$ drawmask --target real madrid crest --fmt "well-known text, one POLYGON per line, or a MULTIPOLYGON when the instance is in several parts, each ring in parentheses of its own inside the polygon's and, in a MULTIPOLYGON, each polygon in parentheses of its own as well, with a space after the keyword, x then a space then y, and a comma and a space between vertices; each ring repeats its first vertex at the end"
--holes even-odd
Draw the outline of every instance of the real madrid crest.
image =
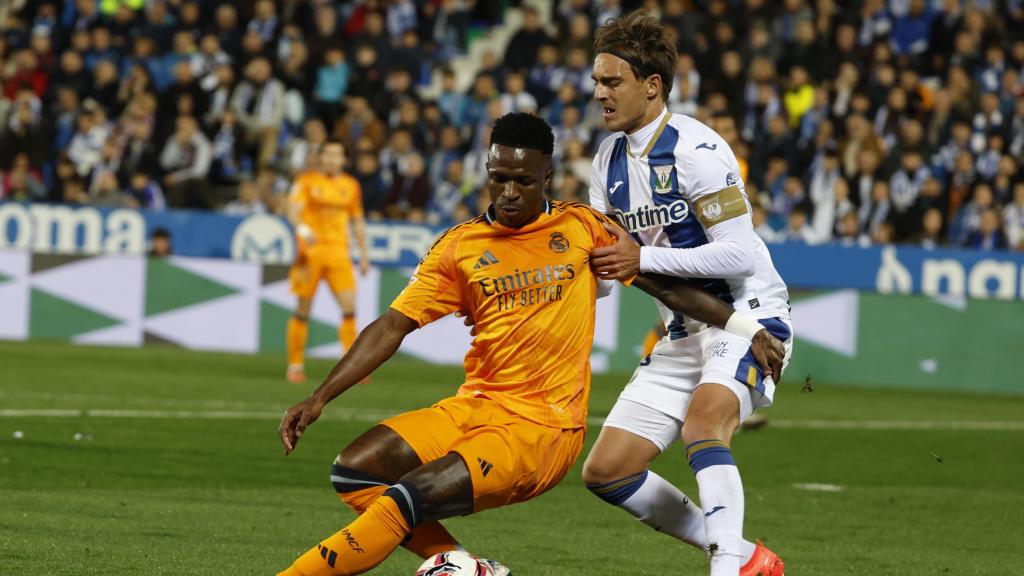
POLYGON ((704 217, 709 220, 717 220, 722 214, 722 208, 717 197, 703 205, 701 209, 704 217))
POLYGON ((654 193, 662 194, 669 194, 672 190, 672 173, 675 167, 671 164, 666 165, 652 166, 656 180, 653 184, 654 193))
POLYGON ((551 234, 549 242, 549 247, 553 252, 562 253, 568 250, 569 246, 569 242, 562 232, 555 232, 551 234))

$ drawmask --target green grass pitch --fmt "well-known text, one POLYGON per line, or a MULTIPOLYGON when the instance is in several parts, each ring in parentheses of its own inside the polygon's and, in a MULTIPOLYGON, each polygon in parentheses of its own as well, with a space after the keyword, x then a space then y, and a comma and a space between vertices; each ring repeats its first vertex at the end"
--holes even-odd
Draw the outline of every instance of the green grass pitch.
MULTIPOLYGON (((375 373, 373 382, 339 398, 306 434, 296 453, 286 459, 276 437, 277 415, 312 389, 283 382, 283 357, 204 354, 159 347, 130 350, 33 343, 0 343, 0 574, 21 576, 94 575, 274 575, 297 555, 347 523, 353 516, 338 500, 327 479, 330 461, 347 442, 369 426, 368 417, 424 406, 455 391, 462 371, 397 358, 375 373), (30 416, 32 410, 66 411, 30 416)), ((763 539, 786 560, 789 575, 985 575, 1021 573, 1024 507, 1024 396, 992 396, 846 388, 816 382, 813 393, 801 393, 804 375, 790 374, 780 389, 766 429, 737 436, 733 448, 746 485, 746 536, 763 539), (909 421, 966 422, 963 429, 905 429, 909 421), (840 492, 805 491, 793 487, 800 482, 841 485, 840 492), (971 422, 1013 422, 995 430, 971 422), (825 421, 820 429, 809 428, 808 420, 825 421)), ((587 493, 578 478, 583 457, 561 485, 533 502, 445 522, 469 550, 504 561, 519 576, 604 576, 706 573, 706 559, 696 551, 651 530, 587 493)), ((696 498, 695 483, 678 445, 660 458, 654 468, 696 498)), ((606 415, 626 375, 595 377, 591 416, 606 415)), ((409 576, 420 561, 401 549, 371 574, 409 576)), ((331 363, 312 362, 309 373, 315 380, 325 375, 331 363)), ((598 429, 593 425, 588 434, 588 448, 598 429)))

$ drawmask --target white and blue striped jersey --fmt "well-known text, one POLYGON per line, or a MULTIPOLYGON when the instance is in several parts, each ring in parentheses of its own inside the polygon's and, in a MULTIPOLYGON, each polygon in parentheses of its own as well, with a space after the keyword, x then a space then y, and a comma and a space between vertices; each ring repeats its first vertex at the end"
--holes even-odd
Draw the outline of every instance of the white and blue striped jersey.
MULTIPOLYGON (((753 231, 749 203, 736 158, 728 145, 716 132, 693 118, 677 114, 669 114, 667 110, 655 122, 629 136, 622 133, 613 134, 603 141, 595 158, 590 188, 590 203, 595 209, 615 217, 641 245, 641 271, 694 279, 724 301, 756 318, 789 318, 788 292, 785 283, 775 269, 766 245, 753 231)), ((671 339, 679 339, 702 330, 706 325, 673 312, 658 301, 659 309, 671 339)))

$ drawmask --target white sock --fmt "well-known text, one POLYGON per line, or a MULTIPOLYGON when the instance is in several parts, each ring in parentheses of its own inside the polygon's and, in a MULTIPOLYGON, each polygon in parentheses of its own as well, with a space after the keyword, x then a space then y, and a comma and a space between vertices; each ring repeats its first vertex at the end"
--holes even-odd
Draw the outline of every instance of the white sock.
POLYGON ((703 550, 707 550, 707 543, 703 512, 679 489, 652 471, 648 471, 644 482, 636 491, 624 501, 619 506, 650 527, 703 550))
POLYGON ((742 531, 744 512, 744 497, 742 483, 738 469, 735 465, 722 464, 710 466, 699 470, 696 475, 704 518, 708 548, 711 558, 711 576, 738 576, 740 568, 751 557, 755 546, 742 538, 742 531))

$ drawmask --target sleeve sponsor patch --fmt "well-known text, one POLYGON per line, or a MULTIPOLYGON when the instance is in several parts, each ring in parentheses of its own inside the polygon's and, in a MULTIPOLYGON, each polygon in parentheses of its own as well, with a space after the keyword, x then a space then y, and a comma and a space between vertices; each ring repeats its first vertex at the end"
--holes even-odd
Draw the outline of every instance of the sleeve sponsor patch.
POLYGON ((702 197, 695 201, 698 220, 707 228, 747 213, 747 205, 738 186, 731 186, 702 197))

